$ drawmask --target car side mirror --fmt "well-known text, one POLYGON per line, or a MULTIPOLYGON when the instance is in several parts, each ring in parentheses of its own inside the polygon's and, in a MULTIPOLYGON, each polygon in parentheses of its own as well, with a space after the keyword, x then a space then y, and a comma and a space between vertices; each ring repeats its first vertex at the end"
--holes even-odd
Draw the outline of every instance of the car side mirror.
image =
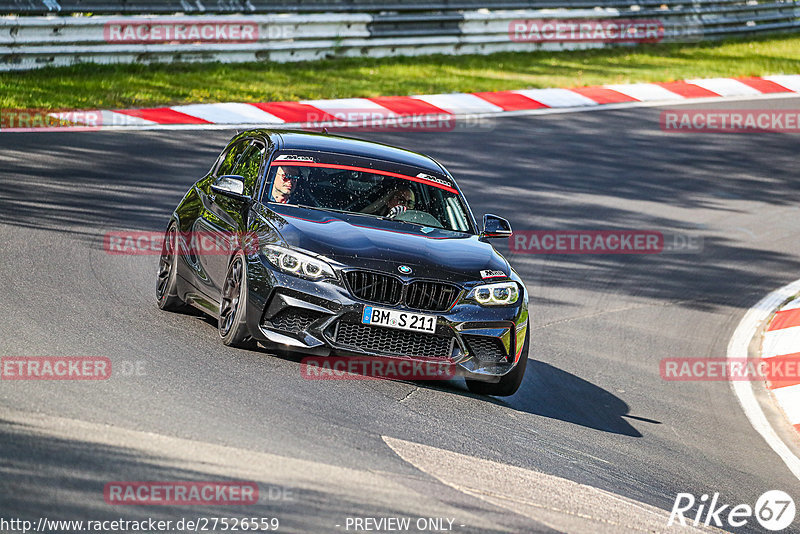
POLYGON ((212 183, 211 188, 215 192, 241 200, 249 200, 248 196, 244 194, 244 177, 237 175, 224 175, 219 177, 212 183))
POLYGON ((512 236, 512 229, 510 223, 505 219, 492 214, 485 214, 483 220, 483 230, 479 237, 486 238, 507 238, 512 236))

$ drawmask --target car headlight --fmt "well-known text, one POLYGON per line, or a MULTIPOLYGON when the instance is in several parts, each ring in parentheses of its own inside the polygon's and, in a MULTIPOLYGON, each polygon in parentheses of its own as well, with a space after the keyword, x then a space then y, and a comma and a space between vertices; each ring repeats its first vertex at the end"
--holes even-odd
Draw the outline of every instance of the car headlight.
POLYGON ((336 275, 332 267, 326 262, 301 252, 276 245, 267 245, 262 248, 262 251, 270 263, 283 272, 289 274, 312 280, 321 280, 327 278, 335 279, 336 275))
POLYGON ((513 304, 517 302, 519 298, 519 288, 515 281, 480 285, 473 288, 468 294, 466 298, 471 299, 484 306, 500 306, 513 304))

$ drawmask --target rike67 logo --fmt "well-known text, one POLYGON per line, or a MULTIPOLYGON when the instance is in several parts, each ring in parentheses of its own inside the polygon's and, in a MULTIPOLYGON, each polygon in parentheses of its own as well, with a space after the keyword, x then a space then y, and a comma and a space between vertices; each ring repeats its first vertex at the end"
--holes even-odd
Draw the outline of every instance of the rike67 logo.
POLYGON ((794 520, 796 512, 794 500, 785 492, 778 490, 772 490, 764 493, 757 500, 753 508, 748 504, 731 505, 722 503, 719 498, 720 493, 714 493, 709 501, 709 494, 703 494, 697 501, 691 493, 679 493, 676 498, 667 525, 671 527, 674 523, 685 527, 690 524, 695 527, 701 526, 732 527, 743 527, 754 517, 763 528, 772 531, 780 531, 791 525, 794 520), (697 511, 692 511, 697 503, 697 511))

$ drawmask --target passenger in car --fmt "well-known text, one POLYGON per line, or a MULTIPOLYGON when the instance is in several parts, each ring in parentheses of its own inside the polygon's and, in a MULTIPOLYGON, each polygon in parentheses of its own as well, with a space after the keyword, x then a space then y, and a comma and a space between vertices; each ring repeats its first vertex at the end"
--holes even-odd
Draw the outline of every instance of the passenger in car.
POLYGON ((391 190, 385 195, 362 210, 365 213, 375 214, 383 216, 396 215, 406 210, 415 208, 415 193, 408 187, 398 187, 391 190))

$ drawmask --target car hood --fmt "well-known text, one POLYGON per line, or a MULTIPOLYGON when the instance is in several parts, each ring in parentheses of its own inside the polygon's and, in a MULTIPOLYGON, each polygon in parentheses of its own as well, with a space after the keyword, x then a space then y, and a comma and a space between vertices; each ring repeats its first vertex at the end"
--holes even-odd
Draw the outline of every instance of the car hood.
POLYGON ((271 206, 268 218, 287 246, 302 249, 326 257, 346 266, 378 270, 403 276, 398 269, 402 264, 411 268, 410 277, 441 279, 453 282, 477 281, 502 274, 507 276, 510 270, 507 262, 489 243, 479 240, 478 236, 440 229, 424 228, 418 225, 354 214, 347 214, 301 208, 294 206, 271 206))

